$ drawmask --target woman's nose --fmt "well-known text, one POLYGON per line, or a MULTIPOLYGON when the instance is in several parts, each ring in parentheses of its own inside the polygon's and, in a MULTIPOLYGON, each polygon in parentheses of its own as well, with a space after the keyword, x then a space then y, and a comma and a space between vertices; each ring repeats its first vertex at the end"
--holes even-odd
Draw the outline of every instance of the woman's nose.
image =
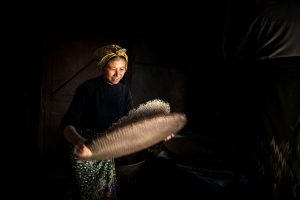
POLYGON ((119 72, 119 70, 115 70, 115 76, 118 76, 119 72))

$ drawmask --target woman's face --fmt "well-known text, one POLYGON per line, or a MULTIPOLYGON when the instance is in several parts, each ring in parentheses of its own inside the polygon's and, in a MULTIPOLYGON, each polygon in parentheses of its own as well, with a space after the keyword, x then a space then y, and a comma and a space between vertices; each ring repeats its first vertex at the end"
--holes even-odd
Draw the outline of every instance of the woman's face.
POLYGON ((126 60, 120 57, 116 57, 109 61, 105 67, 104 68, 104 78, 107 83, 111 85, 118 84, 119 82, 123 77, 126 71, 126 60))

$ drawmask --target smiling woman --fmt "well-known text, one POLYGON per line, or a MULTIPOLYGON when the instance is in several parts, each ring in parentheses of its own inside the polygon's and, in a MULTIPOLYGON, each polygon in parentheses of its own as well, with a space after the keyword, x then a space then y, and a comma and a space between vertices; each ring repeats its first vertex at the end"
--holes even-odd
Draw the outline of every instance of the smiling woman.
POLYGON ((127 63, 126 60, 122 57, 113 57, 107 64, 107 68, 106 66, 103 70, 104 75, 104 79, 107 83, 111 85, 118 84, 119 82, 123 77, 126 71, 127 67, 126 68, 127 63))
POLYGON ((128 59, 125 49, 115 44, 110 44, 97 49, 96 53, 97 65, 100 70, 100 76, 88 80, 76 88, 75 94, 71 103, 60 124, 60 129, 63 133, 66 139, 70 144, 70 149, 71 167, 82 199, 116 199, 116 190, 117 184, 114 160, 112 159, 97 161, 84 161, 77 159, 79 157, 92 155, 90 149, 85 145, 86 141, 98 134, 103 132, 121 117, 126 115, 133 106, 133 104, 130 90, 125 84, 120 82, 127 70, 128 59))
POLYGON ((108 45, 98 49, 95 52, 95 57, 98 58, 97 66, 99 67, 100 71, 104 76, 104 80, 109 84, 114 85, 112 84, 117 84, 122 79, 124 75, 127 70, 128 62, 128 57, 126 53, 126 49, 120 47, 120 46, 116 45, 112 44, 114 45, 108 45))

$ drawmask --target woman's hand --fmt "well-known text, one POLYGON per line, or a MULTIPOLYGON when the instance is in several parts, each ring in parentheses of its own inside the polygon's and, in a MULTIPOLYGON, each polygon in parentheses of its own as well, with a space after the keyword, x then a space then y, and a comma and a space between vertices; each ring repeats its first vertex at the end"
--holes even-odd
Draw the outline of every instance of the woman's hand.
POLYGON ((74 153, 80 158, 88 158, 92 156, 92 153, 90 149, 86 146, 84 142, 85 142, 84 140, 80 140, 75 146, 74 149, 74 153))
POLYGON ((172 133, 173 134, 168 135, 164 140, 165 141, 167 141, 173 138, 174 137, 176 136, 172 133))

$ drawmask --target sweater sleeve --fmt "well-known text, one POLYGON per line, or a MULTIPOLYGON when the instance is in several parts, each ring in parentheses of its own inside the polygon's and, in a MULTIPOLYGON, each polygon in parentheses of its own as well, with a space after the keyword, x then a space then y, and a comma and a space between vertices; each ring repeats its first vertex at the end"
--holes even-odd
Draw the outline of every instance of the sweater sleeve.
POLYGON ((72 125, 76 127, 80 124, 81 117, 86 107, 88 100, 88 92, 87 88, 83 85, 82 85, 78 87, 75 92, 73 98, 67 111, 64 115, 59 126, 60 131, 64 131, 62 130, 68 125, 72 125))
POLYGON ((127 91, 125 99, 125 108, 124 115, 127 115, 130 110, 133 109, 133 102, 131 92, 127 87, 127 91))

